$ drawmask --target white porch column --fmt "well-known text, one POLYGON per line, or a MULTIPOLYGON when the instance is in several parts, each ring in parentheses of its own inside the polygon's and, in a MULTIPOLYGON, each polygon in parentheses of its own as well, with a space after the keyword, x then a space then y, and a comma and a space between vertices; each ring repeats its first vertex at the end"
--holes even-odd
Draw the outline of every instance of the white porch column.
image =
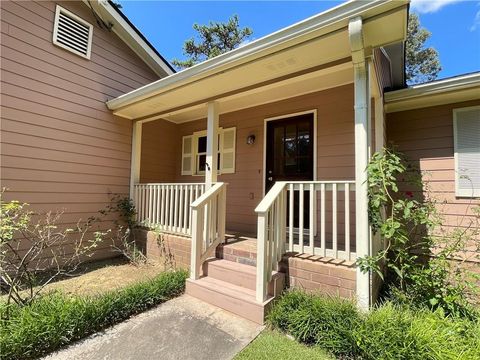
MULTIPOLYGON (((361 17, 357 17, 349 21, 349 33, 352 52, 352 59, 354 66, 354 96, 355 122, 355 175, 356 189, 355 193, 356 207, 356 251, 357 257, 363 257, 370 254, 370 233, 368 219, 367 173, 366 168, 368 164, 369 156, 369 149, 370 117, 369 110, 370 106, 369 83, 369 63, 365 58, 365 54, 363 40, 363 29, 361 17)), ((358 306, 363 309, 368 309, 371 297, 370 277, 370 273, 362 273, 357 266, 356 277, 356 291, 358 306)))
POLYGON ((206 162, 207 164, 205 172, 205 186, 207 191, 211 187, 213 183, 217 182, 218 150, 218 133, 219 121, 218 102, 209 102, 208 105, 207 128, 207 149, 206 162))
POLYGON ((140 173, 141 151, 142 127, 142 122, 138 121, 134 123, 133 122, 132 137, 131 161, 130 182, 129 196, 132 200, 134 196, 134 185, 140 181, 140 173))

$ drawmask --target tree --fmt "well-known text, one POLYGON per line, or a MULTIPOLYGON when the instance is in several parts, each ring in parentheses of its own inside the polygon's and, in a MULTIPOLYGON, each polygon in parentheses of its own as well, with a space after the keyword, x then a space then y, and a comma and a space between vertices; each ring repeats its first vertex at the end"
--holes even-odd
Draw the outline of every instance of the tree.
POLYGON ((418 15, 410 12, 408 24, 408 30, 406 44, 406 80, 409 85, 427 82, 436 79, 441 68, 437 50, 432 47, 425 47, 426 40, 431 36, 430 32, 421 26, 418 15))
POLYGON ((234 15, 225 23, 211 22, 207 25, 200 25, 195 23, 192 28, 198 32, 199 41, 197 43, 194 38, 185 41, 183 48, 185 55, 190 58, 184 60, 180 60, 176 59, 172 60, 172 64, 178 68, 188 68, 198 63, 232 50, 236 48, 252 35, 253 31, 247 27, 240 29, 238 15, 234 15))

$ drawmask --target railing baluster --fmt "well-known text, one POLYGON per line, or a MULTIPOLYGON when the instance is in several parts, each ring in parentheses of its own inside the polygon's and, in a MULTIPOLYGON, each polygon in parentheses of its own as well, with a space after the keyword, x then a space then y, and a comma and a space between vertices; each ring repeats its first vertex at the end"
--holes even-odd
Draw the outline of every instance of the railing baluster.
POLYGON ((349 194, 350 196, 350 190, 349 183, 346 183, 345 186, 345 247, 346 257, 349 262, 350 260, 350 199, 349 194))
POLYGON ((332 185, 332 242, 334 257, 338 259, 337 228, 337 184, 335 183, 333 184, 332 185))
POLYGON ((271 265, 271 269, 269 274, 268 275, 267 280, 269 281, 271 277, 271 270, 276 267, 275 263, 277 263, 277 255, 279 239, 279 221, 278 223, 279 218, 278 213, 279 215, 279 197, 277 197, 277 198, 273 204, 272 209, 272 216, 273 220, 272 225, 273 226, 272 230, 273 234, 272 239, 272 244, 271 248, 272 250, 271 257, 272 261, 270 265, 271 265))
POLYGON ((304 251, 304 241, 303 237, 304 227, 304 185, 302 182, 299 187, 299 240, 300 252, 303 253, 304 251))
POLYGON ((147 186, 148 195, 147 214, 147 223, 150 227, 150 225, 152 221, 153 203, 153 192, 151 186, 147 186))
POLYGON ((326 197, 325 185, 323 182, 321 185, 321 246, 323 254, 323 257, 326 257, 326 241, 325 237, 326 233, 325 224, 325 201, 326 203, 325 195, 326 197))
POLYGON ((164 185, 161 185, 161 208, 160 227, 163 231, 165 229, 164 224, 165 226, 165 209, 167 202, 166 196, 165 187, 164 185))
POLYGON ((183 230, 183 215, 184 195, 184 187, 185 186, 181 185, 179 187, 180 194, 179 195, 179 214, 178 227, 177 231, 180 232, 184 231, 183 230))
POLYGON ((167 225, 168 225, 167 228, 169 231, 172 231, 173 213, 173 186, 169 186, 168 188, 169 196, 169 201, 168 206, 169 204, 168 215, 169 215, 167 225))
POLYGON ((314 248, 314 228, 315 230, 314 223, 314 196, 315 192, 314 185, 315 184, 311 183, 309 189, 310 187, 309 194, 309 244, 311 253, 313 256, 315 251, 314 248))
POLYGON ((289 187, 289 251, 293 253, 294 247, 293 248, 294 231, 294 188, 293 184, 290 184, 289 187))
POLYGON ((184 190, 184 195, 183 214, 183 218, 182 231, 183 233, 187 233, 188 223, 188 204, 189 186, 187 185, 185 185, 184 190))
POLYGON ((190 186, 190 193, 189 210, 188 228, 187 232, 190 234, 191 234, 192 224, 192 214, 190 206, 193 203, 194 199, 194 186, 190 186))

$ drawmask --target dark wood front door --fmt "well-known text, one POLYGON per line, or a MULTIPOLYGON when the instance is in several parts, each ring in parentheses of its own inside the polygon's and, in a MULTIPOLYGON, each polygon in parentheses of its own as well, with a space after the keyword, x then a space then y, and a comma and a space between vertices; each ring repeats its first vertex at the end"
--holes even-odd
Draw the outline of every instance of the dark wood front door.
MULTIPOLYGON (((313 159, 314 153, 314 123, 313 114, 310 113, 267 122, 266 161, 266 176, 265 183, 266 193, 271 188, 276 181, 312 181, 313 177, 314 163, 313 159)), ((308 217, 309 201, 308 192, 305 192, 304 205, 305 227, 308 227, 308 217)), ((298 194, 295 194, 295 217, 294 221, 296 228, 298 225, 298 194)))

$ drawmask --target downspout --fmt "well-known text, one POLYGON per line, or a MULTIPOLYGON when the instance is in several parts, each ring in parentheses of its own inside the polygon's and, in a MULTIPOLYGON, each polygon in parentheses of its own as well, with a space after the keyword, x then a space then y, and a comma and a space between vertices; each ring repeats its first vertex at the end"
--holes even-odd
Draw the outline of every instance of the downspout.
MULTIPOLYGON (((363 25, 361 17, 355 17, 349 21, 349 27, 348 27, 352 58, 354 69, 354 109, 355 113, 354 117, 355 131, 355 177, 356 189, 355 193, 356 207, 356 254, 357 258, 363 257, 370 254, 370 232, 368 218, 368 199, 367 174, 366 169, 368 164, 369 152, 369 114, 370 102, 369 87, 369 65, 368 61, 365 57, 365 51, 363 37, 363 25)), ((356 274, 356 293, 358 306, 362 309, 368 309, 370 305, 371 295, 371 284, 370 273, 362 273, 357 265, 356 274)))

